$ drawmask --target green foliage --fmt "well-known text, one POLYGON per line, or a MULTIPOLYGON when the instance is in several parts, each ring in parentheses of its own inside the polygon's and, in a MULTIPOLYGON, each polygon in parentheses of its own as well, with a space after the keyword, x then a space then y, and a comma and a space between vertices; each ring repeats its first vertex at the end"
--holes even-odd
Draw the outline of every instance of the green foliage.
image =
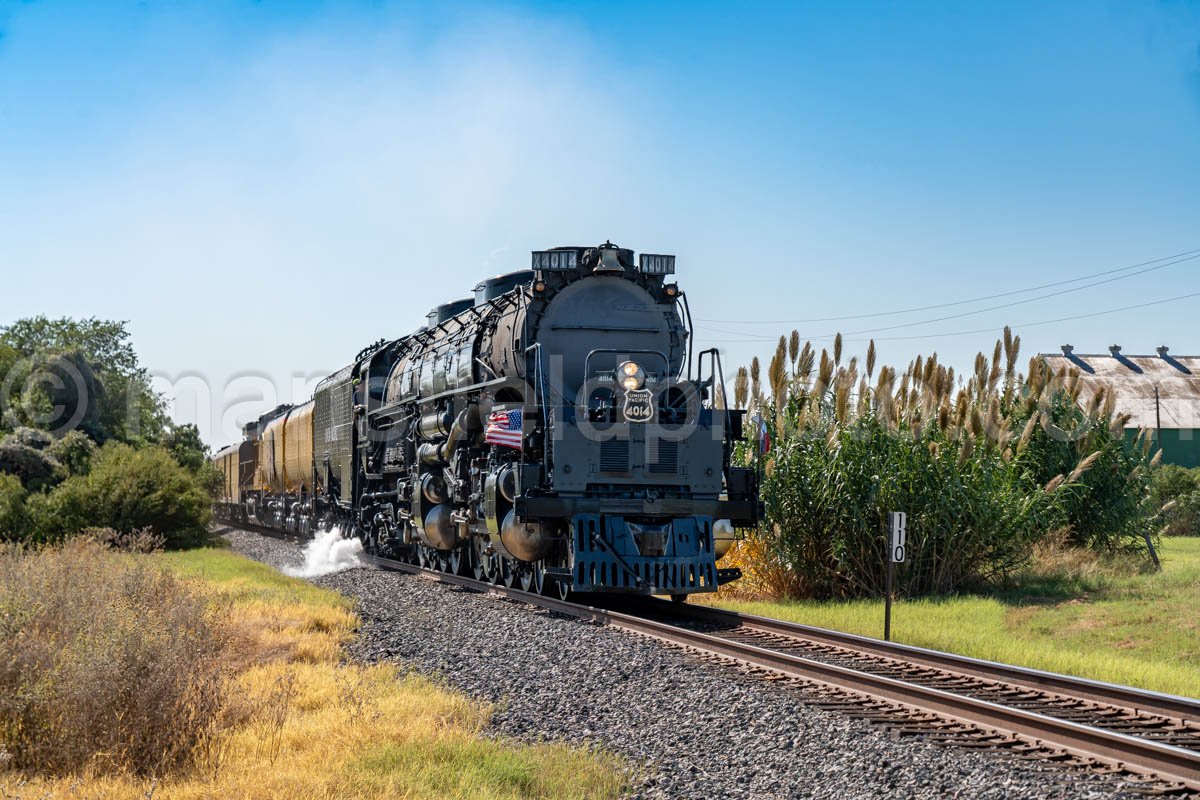
POLYGON ((888 511, 908 512, 908 561, 898 573, 898 588, 908 594, 948 593, 1006 576, 1027 562, 1033 545, 1053 530, 1063 530, 1068 541, 1102 551, 1144 548, 1150 521, 1145 498, 1151 473, 1147 450, 1125 443, 1124 418, 1114 414, 1113 398, 1103 390, 1081 405, 1078 374, 1054 373, 1038 358, 1030 362, 1028 378, 1015 372, 1019 341, 1007 331, 989 359, 980 353, 973 374, 963 384, 934 356, 916 359, 901 376, 888 366, 875 373, 874 346, 869 347, 862 376, 856 358, 843 365, 839 335, 832 356, 781 337, 764 385, 758 360, 738 374, 734 399, 762 416, 775 445, 765 462, 763 493, 769 523, 751 534, 757 541, 741 551, 766 564, 742 564, 747 574, 765 573, 764 585, 785 586, 792 596, 841 597, 876 594, 883 590, 886 557, 886 516, 888 511))
POLYGON ((1200 489, 1200 468, 1191 469, 1172 464, 1162 464, 1155 467, 1152 477, 1149 500, 1153 508, 1160 509, 1173 500, 1200 489))
POLYGON ((28 512, 25 504, 27 493, 19 479, 12 475, 0 474, 0 541, 9 540, 22 540, 28 535, 30 522, 28 512))
POLYGON ((98 451, 87 474, 70 477, 46 496, 31 498, 31 509, 38 538, 51 541, 61 540, 89 528, 106 527, 121 533, 130 533, 148 527, 165 537, 168 549, 192 546, 206 541, 211 499, 200 478, 180 465, 164 447, 148 446, 136 450, 120 443, 108 443, 98 451))
POLYGON ((65 475, 65 471, 60 464, 45 452, 23 444, 6 439, 0 442, 0 473, 16 476, 28 491, 39 491, 57 484, 65 475))
POLYGON ((1162 527, 1163 534, 1172 536, 1187 535, 1200 535, 1200 468, 1189 469, 1175 465, 1160 465, 1154 469, 1150 490, 1150 507, 1157 512, 1157 520, 1162 527))
POLYGON ((1164 509, 1162 518, 1164 523, 1163 534, 1173 536, 1200 536, 1200 491, 1193 491, 1174 500, 1170 506, 1164 509))
POLYGON ((1054 496, 1041 491, 1029 492, 1021 463, 1004 459, 998 449, 980 444, 963 465, 958 463, 964 447, 936 429, 921 438, 894 433, 872 415, 843 426, 825 424, 779 449, 763 491, 776 547, 788 554, 788 562, 799 579, 799 591, 806 596, 854 596, 879 593, 885 582, 887 511, 908 510, 908 550, 906 567, 898 573, 898 588, 906 594, 946 593, 972 581, 1010 572, 1024 562, 1032 544, 1055 520, 1054 496))
POLYGON ((124 323, 94 319, 51 319, 41 316, 21 320, 0 329, 0 373, 9 395, 0 399, 5 411, 2 424, 10 429, 27 423, 46 430, 80 429, 100 443, 112 438, 129 443, 160 440, 166 417, 162 399, 151 390, 148 374, 139 364, 124 323))
POLYGON ((183 425, 171 425, 165 439, 165 444, 180 465, 196 473, 205 465, 209 463, 210 448, 201 439, 198 428, 193 423, 183 425))
POLYGON ((54 441, 54 437, 44 431, 26 427, 20 427, 3 438, 5 442, 23 445, 38 450, 47 450, 54 441))
POLYGON ((56 440, 48 447, 46 452, 66 469, 69 475, 82 475, 87 473, 90 468, 91 461, 96 451, 96 444, 85 434, 81 431, 76 430, 69 432, 60 439, 56 440))

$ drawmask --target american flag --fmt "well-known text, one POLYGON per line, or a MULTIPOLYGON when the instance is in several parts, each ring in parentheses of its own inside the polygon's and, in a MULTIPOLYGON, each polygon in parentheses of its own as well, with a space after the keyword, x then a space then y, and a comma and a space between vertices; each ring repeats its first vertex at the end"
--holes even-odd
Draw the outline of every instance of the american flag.
POLYGON ((522 410, 514 410, 509 412, 498 411, 494 412, 489 416, 484 438, 487 443, 518 449, 522 449, 522 410))

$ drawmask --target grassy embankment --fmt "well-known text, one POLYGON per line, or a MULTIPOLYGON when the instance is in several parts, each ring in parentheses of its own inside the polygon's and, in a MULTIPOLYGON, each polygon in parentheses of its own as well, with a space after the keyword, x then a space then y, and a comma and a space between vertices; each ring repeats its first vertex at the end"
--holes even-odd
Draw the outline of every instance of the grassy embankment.
MULTIPOLYGON (((983 596, 969 595, 898 601, 893 608, 893 640, 904 643, 998 661, 1189 696, 1200 696, 1200 537, 1166 537, 1161 542, 1162 573, 1150 573, 1122 564, 1067 551, 1043 556, 1036 567, 1020 579, 1016 588, 983 596)), ((883 600, 822 602, 810 601, 754 602, 721 593, 710 602, 733 610, 876 637, 882 637, 883 600)))
POLYGON ((202 582, 232 620, 235 646, 223 656, 231 661, 225 713, 232 720, 203 749, 193 766, 158 780, 120 775, 74 775, 52 779, 0 772, 0 794, 6 797, 167 798, 393 798, 605 798, 618 796, 624 780, 615 757, 549 744, 526 745, 482 736, 489 709, 417 675, 402 675, 392 666, 360 666, 341 662, 341 645, 352 636, 357 621, 348 600, 223 550, 205 550, 121 557, 153 560, 175 574, 202 582))

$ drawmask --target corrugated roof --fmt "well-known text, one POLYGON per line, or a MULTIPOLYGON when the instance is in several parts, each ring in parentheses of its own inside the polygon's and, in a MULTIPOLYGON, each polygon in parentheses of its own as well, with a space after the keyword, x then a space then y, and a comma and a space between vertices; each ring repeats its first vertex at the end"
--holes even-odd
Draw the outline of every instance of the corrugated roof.
POLYGON ((1200 429, 1200 356, 1172 356, 1163 347, 1157 355, 1124 355, 1117 347, 1105 354, 1078 354, 1065 345, 1064 353, 1039 354, 1056 373, 1065 366, 1080 369, 1082 386, 1081 398, 1088 399, 1101 385, 1108 385, 1115 393, 1118 412, 1132 415, 1127 427, 1156 428, 1156 409, 1155 388, 1158 388, 1158 410, 1161 414, 1161 426, 1165 429, 1200 429))

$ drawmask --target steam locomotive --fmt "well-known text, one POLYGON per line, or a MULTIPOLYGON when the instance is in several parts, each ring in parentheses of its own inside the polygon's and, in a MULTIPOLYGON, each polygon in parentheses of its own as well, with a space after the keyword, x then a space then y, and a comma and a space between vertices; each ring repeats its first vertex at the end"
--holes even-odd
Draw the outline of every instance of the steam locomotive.
POLYGON ((365 348, 350 364, 321 381, 309 403, 277 408, 245 426, 243 441, 217 452, 212 460, 225 477, 215 516, 304 535, 339 525, 361 539, 367 552, 563 597, 572 591, 665 594, 682 601, 689 593, 710 592, 739 573, 716 567, 738 528, 755 525, 761 514, 755 469, 733 463, 734 447, 742 439, 743 413, 720 402, 722 363, 716 349, 693 354, 687 298, 674 281, 675 256, 635 253, 607 242, 597 247, 560 247, 532 253, 531 268, 487 279, 476 286, 474 297, 438 305, 417 332, 365 348))

